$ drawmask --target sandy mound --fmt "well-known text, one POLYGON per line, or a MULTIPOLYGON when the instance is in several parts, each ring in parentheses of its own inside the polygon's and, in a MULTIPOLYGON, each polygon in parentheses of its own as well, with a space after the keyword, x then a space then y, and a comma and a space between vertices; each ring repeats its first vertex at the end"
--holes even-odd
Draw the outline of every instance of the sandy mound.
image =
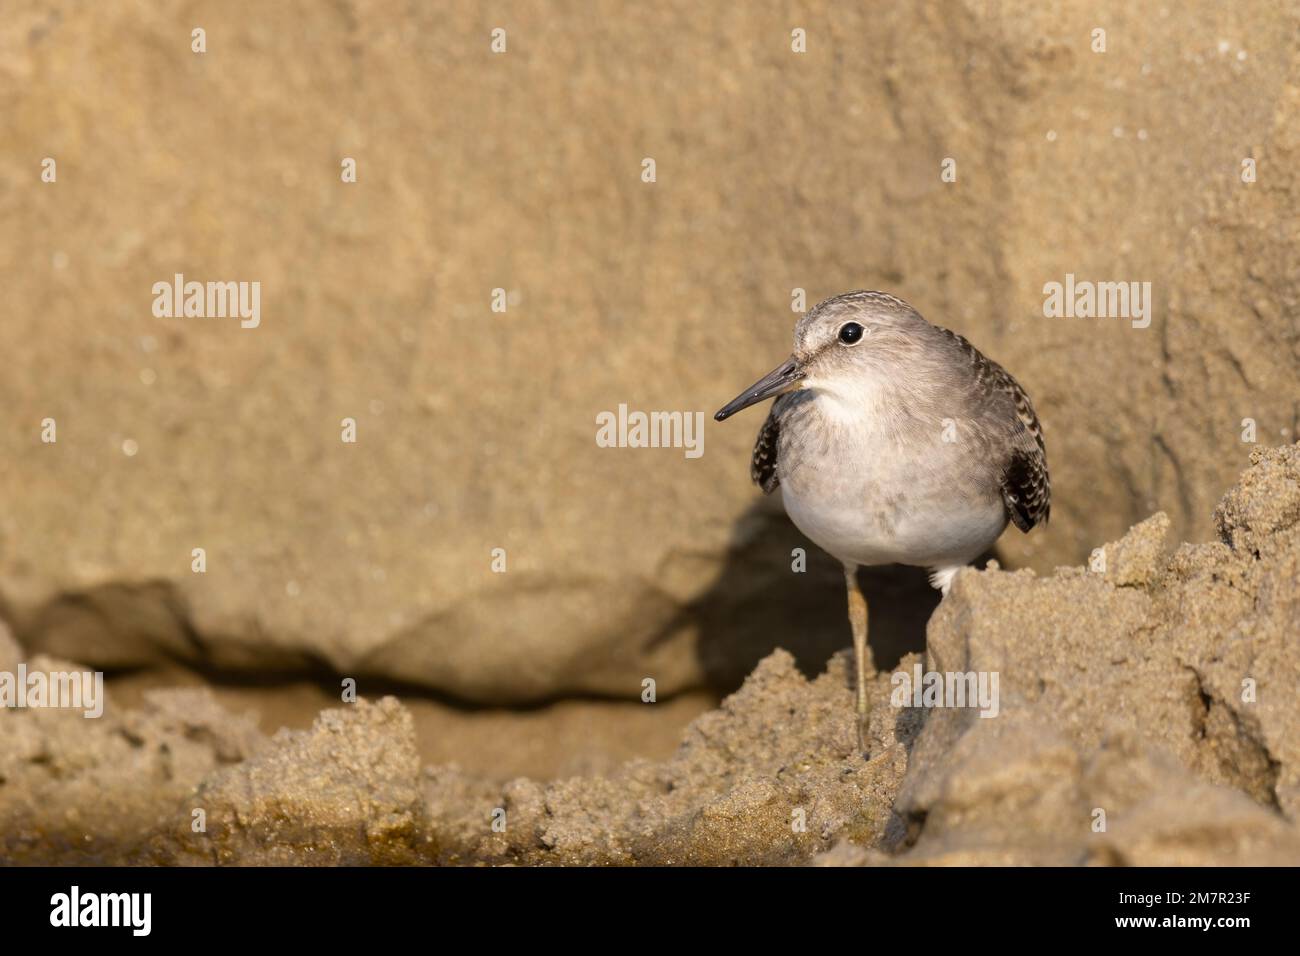
MULTIPOLYGON (((898 667, 999 674, 999 716, 985 720, 973 708, 892 707, 890 673, 874 684, 873 755, 866 763, 852 752, 851 697, 843 654, 817 679, 804 678, 784 651, 770 655, 720 708, 696 720, 671 760, 633 761, 611 775, 494 786, 450 766, 420 768, 409 713, 393 698, 323 711, 311 730, 262 735, 250 720, 226 713, 203 690, 149 692, 145 706, 93 720, 53 710, 0 711, 0 831, 5 861, 99 861, 203 863, 909 863, 1300 864, 1300 700, 1294 692, 1300 673, 1300 445, 1258 453, 1215 513, 1222 540, 1165 551, 1166 518, 1158 514, 1095 553, 1088 569, 1066 567, 1047 579, 1030 572, 964 571, 930 623, 927 660, 911 655, 898 667)), ((15 664, 21 651, 0 634, 0 665, 15 664)), ((30 666, 60 666, 39 657, 30 666)))

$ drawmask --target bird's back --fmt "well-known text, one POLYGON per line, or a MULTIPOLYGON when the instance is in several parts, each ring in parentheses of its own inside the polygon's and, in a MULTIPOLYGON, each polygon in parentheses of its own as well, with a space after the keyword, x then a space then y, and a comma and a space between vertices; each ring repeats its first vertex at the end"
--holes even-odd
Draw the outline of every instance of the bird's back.
POLYGON ((960 334, 935 326, 937 330, 951 339, 957 351, 969 364, 975 406, 984 409, 984 418, 990 429, 1003 431, 1008 440, 1001 455, 1002 485, 1009 518, 1023 533, 1050 518, 1050 483, 1043 432, 1029 396, 1016 379, 999 364, 986 356, 960 334))

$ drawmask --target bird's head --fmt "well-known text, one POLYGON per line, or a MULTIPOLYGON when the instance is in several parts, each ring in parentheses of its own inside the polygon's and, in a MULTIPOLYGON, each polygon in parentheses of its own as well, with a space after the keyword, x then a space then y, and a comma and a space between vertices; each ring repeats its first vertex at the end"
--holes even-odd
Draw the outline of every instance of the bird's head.
POLYGON ((795 328, 793 354, 717 412, 714 420, 722 421, 741 410, 769 398, 805 388, 842 394, 870 386, 876 370, 912 355, 934 329, 910 305, 886 293, 861 291, 848 293, 825 300, 800 319, 795 328))

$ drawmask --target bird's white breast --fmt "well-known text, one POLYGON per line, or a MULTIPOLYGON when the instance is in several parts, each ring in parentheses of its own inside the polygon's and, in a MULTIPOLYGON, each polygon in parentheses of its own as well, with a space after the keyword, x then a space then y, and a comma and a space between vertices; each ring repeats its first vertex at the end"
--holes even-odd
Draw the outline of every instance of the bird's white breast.
POLYGON ((937 416, 932 422, 896 412, 870 394, 847 396, 819 391, 783 423, 778 456, 778 471, 784 506, 791 519, 812 541, 841 561, 864 565, 895 563, 932 567, 969 563, 986 550, 1005 529, 1007 518, 991 463, 980 460, 979 449, 962 440, 960 423, 950 423, 945 441, 945 421, 937 416))

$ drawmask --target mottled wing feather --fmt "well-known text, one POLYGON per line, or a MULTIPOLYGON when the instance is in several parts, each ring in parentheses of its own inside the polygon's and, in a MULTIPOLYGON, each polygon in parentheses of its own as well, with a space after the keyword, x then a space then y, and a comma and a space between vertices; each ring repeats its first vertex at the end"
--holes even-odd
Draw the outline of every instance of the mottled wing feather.
POLYGON ((977 387, 988 397, 1001 393, 1013 401, 1017 419, 1014 429, 1012 450, 1003 467, 1002 494, 1010 520, 1024 533, 1038 524, 1047 522, 1050 515, 1050 482, 1042 430, 1029 398, 1022 387, 1002 366, 985 356, 962 336, 945 329, 971 361, 977 387))
POLYGON ((778 400, 772 408, 758 434, 751 461, 751 478, 766 494, 770 494, 779 484, 776 468, 779 434, 778 400))
POLYGON ((1044 456, 1041 451, 1027 452, 1018 448, 1013 454, 1005 470, 1002 485, 1002 494, 1011 521, 1023 532, 1027 532, 1040 522, 1046 523, 1050 515, 1050 483, 1044 456))

